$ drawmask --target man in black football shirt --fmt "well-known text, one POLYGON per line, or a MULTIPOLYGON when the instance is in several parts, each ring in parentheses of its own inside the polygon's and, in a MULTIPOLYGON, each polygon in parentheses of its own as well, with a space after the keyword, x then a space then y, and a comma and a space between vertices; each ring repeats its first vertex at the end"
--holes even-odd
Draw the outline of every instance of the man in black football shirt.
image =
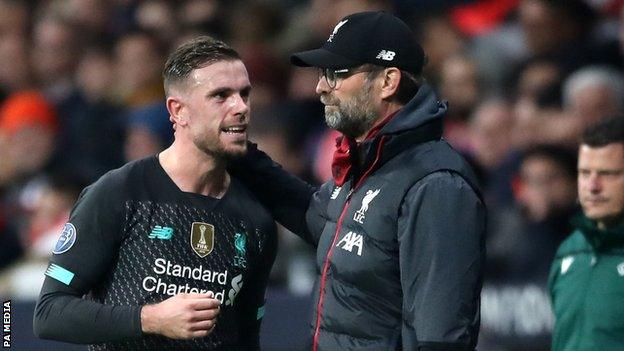
POLYGON ((85 190, 75 206, 54 250, 35 312, 34 331, 39 337, 69 342, 91 344, 90 350, 259 350, 259 330, 268 275, 274 260, 276 247, 276 227, 269 214, 239 181, 226 172, 227 159, 246 153, 250 87, 247 70, 236 52, 225 44, 208 37, 201 37, 179 47, 169 58, 163 72, 167 106, 175 133, 175 143, 158 155, 130 163, 105 175, 85 190))

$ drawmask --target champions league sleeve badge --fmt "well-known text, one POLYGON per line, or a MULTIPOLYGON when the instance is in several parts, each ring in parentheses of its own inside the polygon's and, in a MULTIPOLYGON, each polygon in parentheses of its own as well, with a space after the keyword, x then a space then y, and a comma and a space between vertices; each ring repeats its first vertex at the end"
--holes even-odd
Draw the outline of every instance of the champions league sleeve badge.
POLYGON ((76 240, 76 229, 73 224, 68 222, 64 226, 61 234, 53 250, 53 254, 61 254, 67 251, 72 247, 76 240))

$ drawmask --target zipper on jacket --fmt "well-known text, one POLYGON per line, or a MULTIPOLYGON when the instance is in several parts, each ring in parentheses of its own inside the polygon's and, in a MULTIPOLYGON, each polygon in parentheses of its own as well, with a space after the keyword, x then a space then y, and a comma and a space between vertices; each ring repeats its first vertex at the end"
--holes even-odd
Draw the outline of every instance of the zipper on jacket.
POLYGON ((318 341, 320 334, 320 328, 322 309, 324 300, 326 279, 329 268, 329 262, 332 256, 337 239, 342 227, 343 220, 349 206, 352 194, 360 187, 366 178, 374 168, 379 161, 382 147, 386 136, 382 136, 377 149, 375 159, 369 168, 364 173, 355 186, 350 190, 348 194, 340 216, 338 220, 336 230, 330 247, 326 256, 321 277, 321 282, 319 288, 319 297, 317 305, 316 322, 312 348, 313 351, 317 351, 318 347, 318 341))

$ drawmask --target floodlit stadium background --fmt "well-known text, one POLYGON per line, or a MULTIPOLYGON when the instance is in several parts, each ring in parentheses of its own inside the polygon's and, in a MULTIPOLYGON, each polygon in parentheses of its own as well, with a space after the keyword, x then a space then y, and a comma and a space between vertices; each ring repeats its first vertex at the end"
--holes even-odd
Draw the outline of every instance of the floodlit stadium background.
MULTIPOLYGON (((593 122, 624 111, 624 0, 485 0, 481 1, 387 0, 254 0, 250 1, 182 0, 0 0, 0 298, 12 301, 12 345, 15 350, 82 350, 86 347, 35 340, 30 321, 48 257, 79 191, 107 171, 128 161, 156 153, 172 142, 172 131, 164 104, 160 73, 167 53, 180 43, 199 34, 210 34, 226 41, 242 54, 253 84, 251 138, 288 170, 316 184, 330 178, 330 163, 336 134, 324 127, 322 106, 313 92, 318 74, 312 69, 293 69, 287 60, 291 52, 320 46, 340 18, 352 12, 383 9, 396 13, 414 29, 429 58, 424 76, 450 104, 444 137, 477 168, 489 209, 488 259, 482 299, 482 328, 479 351, 548 350, 552 320, 545 280, 556 246, 571 231, 567 220, 576 209, 575 168, 576 141, 582 129, 593 122)), ((309 295, 315 274, 313 250, 282 228, 280 234, 280 251, 273 271, 266 318, 262 329, 265 350, 295 350, 303 344, 309 312, 309 295)))

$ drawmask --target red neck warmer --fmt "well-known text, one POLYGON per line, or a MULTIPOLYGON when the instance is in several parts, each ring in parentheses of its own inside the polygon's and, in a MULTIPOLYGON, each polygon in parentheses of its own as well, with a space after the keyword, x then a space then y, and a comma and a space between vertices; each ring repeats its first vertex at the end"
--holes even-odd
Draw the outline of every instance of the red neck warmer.
MULTIPOLYGON (((357 146, 360 146, 353 139, 349 140, 349 138, 343 135, 342 135, 336 139, 336 150, 335 150, 332 162, 332 174, 337 186, 342 186, 346 181, 352 168, 351 159, 351 152, 357 152, 357 146)), ((385 125, 395 116, 398 111, 399 110, 389 115, 377 122, 369 132, 365 136, 364 141, 374 139, 385 125)))

